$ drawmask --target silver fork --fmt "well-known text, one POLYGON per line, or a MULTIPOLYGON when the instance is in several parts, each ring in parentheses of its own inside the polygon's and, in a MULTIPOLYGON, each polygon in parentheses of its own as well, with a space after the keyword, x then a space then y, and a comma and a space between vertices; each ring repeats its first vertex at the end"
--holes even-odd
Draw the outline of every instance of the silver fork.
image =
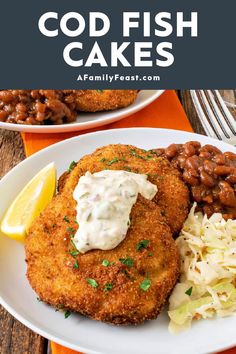
POLYGON ((230 112, 220 94, 218 90, 190 90, 190 92, 194 105, 204 129, 207 135, 214 138, 217 138, 232 145, 236 146, 236 121, 230 112))

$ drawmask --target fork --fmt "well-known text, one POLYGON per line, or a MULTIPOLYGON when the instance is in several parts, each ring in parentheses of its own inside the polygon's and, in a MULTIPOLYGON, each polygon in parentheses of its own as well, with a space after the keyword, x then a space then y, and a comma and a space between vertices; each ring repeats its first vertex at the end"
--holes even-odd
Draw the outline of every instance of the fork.
POLYGON ((194 105, 204 129, 207 135, 211 137, 216 138, 225 142, 232 145, 236 146, 236 122, 234 118, 227 107, 218 90, 190 90, 190 92, 194 105))

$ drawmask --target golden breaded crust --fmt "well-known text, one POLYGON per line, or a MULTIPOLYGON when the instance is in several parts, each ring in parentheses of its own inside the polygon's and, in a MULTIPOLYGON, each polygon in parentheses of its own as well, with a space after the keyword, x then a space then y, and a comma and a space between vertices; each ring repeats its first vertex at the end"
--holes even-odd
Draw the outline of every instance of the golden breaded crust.
POLYGON ((76 109, 80 111, 88 112, 92 112, 113 110, 121 108, 126 107, 133 103, 137 96, 139 90, 78 90, 76 98, 76 109))
POLYGON ((167 159, 162 157, 158 157, 150 152, 135 147, 131 145, 119 145, 109 145, 98 149, 93 153, 82 158, 72 172, 66 176, 64 174, 65 183, 60 183, 61 187, 66 184, 66 190, 73 190, 77 184, 80 176, 85 174, 86 170, 92 173, 105 169, 120 170, 125 170, 140 173, 147 174, 149 181, 157 185, 158 192, 153 200, 160 206, 161 210, 173 232, 177 234, 181 229, 189 211, 189 193, 188 189, 182 180, 179 171, 169 163, 167 159))
POLYGON ((149 319, 153 319, 157 316, 178 279, 179 271, 179 256, 168 222, 175 231, 181 227, 188 211, 188 193, 176 170, 166 160, 148 152, 128 145, 110 145, 97 150, 92 154, 82 158, 70 173, 66 173, 59 183, 60 187, 59 193, 38 218, 34 222, 25 243, 27 267, 27 276, 31 285, 42 300, 53 306, 79 312, 94 319, 117 324, 137 324, 149 319), (95 250, 74 257, 68 252, 73 250, 70 237, 78 228, 76 221, 76 203, 73 197, 73 191, 80 177, 87 171, 96 172, 104 169, 123 169, 129 171, 148 174, 150 181, 158 186, 159 190, 152 202, 140 196, 132 209, 131 216, 131 224, 126 237, 115 249, 107 251, 95 250), (147 291, 143 291, 140 287, 141 282, 146 278, 151 280, 151 286, 147 291), (148 247, 138 251, 137 244, 143 240, 149 240, 148 247), (132 258, 134 263, 132 267, 123 264, 119 259, 132 258), (86 282, 89 277, 97 281, 98 287, 94 288, 86 282), (105 258, 112 264, 106 267, 101 264, 105 258), (112 290, 105 291, 106 284, 112 284, 112 290))
POLYGON ((147 200, 140 196, 131 213, 131 226, 124 241, 114 249, 108 251, 94 250, 74 258, 67 251, 71 249, 68 227, 77 229, 78 225, 74 222, 75 218, 75 201, 65 192, 56 197, 32 226, 25 243, 27 267, 27 276, 31 285, 42 300, 56 307, 78 312, 94 319, 117 324, 137 324, 147 320, 156 318, 177 280, 179 273, 179 255, 169 228, 161 215, 159 207, 153 202, 147 200), (138 243, 144 239, 149 239, 148 248, 140 251, 136 249, 138 243), (151 287, 146 291, 141 290, 140 285, 145 278, 151 279, 151 287), (119 259, 131 257, 134 262, 133 267, 126 266, 119 259), (89 277, 97 281, 98 287, 94 288, 86 282, 89 277), (101 264, 104 258, 113 264, 107 267, 101 264), (114 287, 109 291, 104 291, 107 282, 114 287), (72 268, 77 259, 79 269, 72 268), (66 214, 69 222, 63 220, 66 214))

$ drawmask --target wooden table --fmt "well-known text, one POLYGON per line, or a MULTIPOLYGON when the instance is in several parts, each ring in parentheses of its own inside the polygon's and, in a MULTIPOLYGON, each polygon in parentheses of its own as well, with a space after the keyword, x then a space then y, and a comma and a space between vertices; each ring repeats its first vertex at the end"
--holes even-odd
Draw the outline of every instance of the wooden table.
MULTIPOLYGON (((51 351, 46 339, 36 334, 15 319, 5 310, 0 305, 0 354, 45 354, 51 351)), ((19 133, 10 131, 0 130, 0 178, 4 176, 7 172, 25 158, 24 150, 20 135, 19 133)), ((198 117, 193 106, 189 92, 190 91, 178 91, 178 94, 184 108, 195 132, 202 134, 205 134, 198 117)))

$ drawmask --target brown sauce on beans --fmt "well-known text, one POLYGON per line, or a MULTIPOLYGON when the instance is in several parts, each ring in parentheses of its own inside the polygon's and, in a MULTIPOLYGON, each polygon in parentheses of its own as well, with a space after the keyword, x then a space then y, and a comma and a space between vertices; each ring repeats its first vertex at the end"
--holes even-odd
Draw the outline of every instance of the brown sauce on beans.
POLYGON ((209 216, 216 212, 222 213, 225 219, 236 219, 236 154, 229 152, 222 153, 219 149, 211 145, 201 146, 200 142, 191 141, 184 144, 172 144, 164 149, 158 149, 154 150, 158 156, 165 156, 176 167, 182 172, 183 179, 190 189, 192 200, 197 202, 200 210, 201 210, 209 216))
POLYGON ((10 123, 42 125, 59 124, 75 121, 77 115, 76 106, 76 90, 0 90, 0 121, 10 123))

